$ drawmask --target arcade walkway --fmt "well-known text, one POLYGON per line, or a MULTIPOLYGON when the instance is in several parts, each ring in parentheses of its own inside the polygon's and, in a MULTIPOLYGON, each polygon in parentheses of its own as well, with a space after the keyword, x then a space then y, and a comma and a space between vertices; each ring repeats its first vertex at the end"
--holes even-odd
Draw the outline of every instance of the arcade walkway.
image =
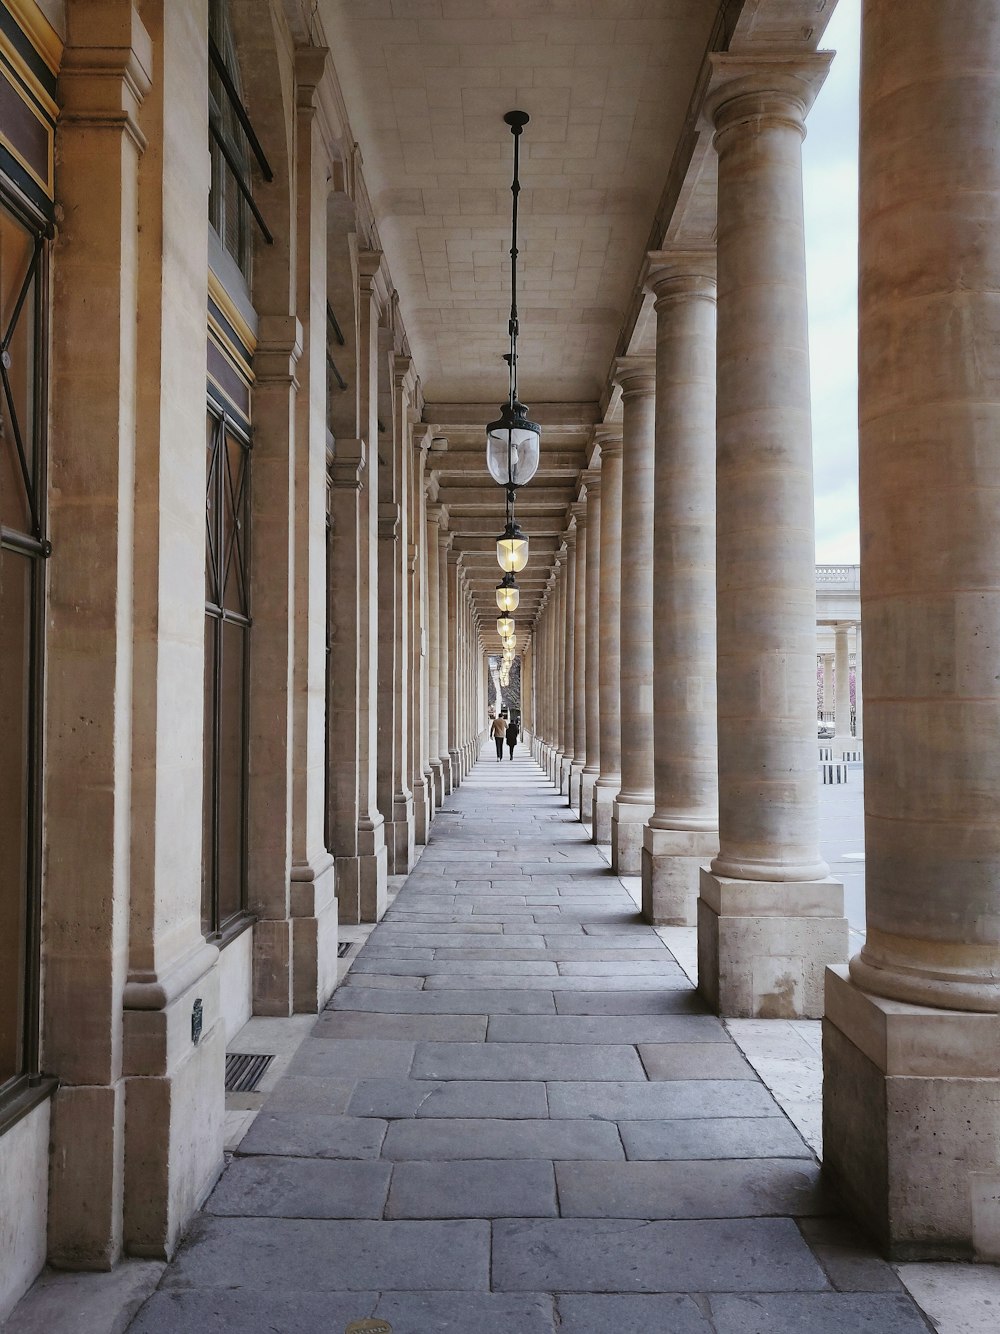
POLYGON ((630 899, 522 746, 514 763, 484 756, 436 820, 421 860, 257 1119, 157 1291, 130 1326, 132 1334, 276 1330, 284 1334, 341 1333, 350 1322, 377 1315, 398 1334, 470 1330, 485 1334, 600 1334, 666 1330, 673 1334, 815 1334, 842 1330, 913 1334, 928 1327, 890 1269, 829 1211, 810 1152, 716 1019, 705 1012, 655 931, 639 922, 630 899))

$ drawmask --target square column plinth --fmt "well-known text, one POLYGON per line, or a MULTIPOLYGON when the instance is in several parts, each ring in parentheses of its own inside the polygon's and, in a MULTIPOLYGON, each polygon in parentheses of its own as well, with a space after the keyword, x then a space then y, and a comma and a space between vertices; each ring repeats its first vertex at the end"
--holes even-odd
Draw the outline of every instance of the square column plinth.
POLYGON ((792 882, 758 882, 718 876, 703 868, 700 874, 700 894, 697 905, 699 990, 715 1013, 729 1017, 794 1019, 819 1018, 823 1013, 823 979, 826 966, 842 963, 848 953, 848 923, 843 914, 843 884, 833 879, 792 882))
POLYGON ((592 800, 592 841, 597 844, 610 844, 613 808, 618 788, 617 780, 613 786, 603 786, 599 780, 594 784, 592 800))
POLYGON ((1000 1015, 936 1009, 888 1000, 864 992, 851 981, 846 965, 826 971, 826 1013, 823 1026, 823 1174, 855 1216, 893 1259, 973 1259, 994 1264, 1000 1258, 1000 1015))
POLYGON ((655 925, 692 926, 697 923, 697 907, 701 867, 715 855, 718 849, 719 838, 717 830, 675 830, 654 828, 647 824, 643 830, 641 851, 642 911, 645 921, 655 925))
POLYGON ((640 874, 642 857, 643 833, 646 823, 655 810, 653 804, 639 804, 617 800, 613 801, 611 824, 612 869, 616 875, 636 876, 640 874))

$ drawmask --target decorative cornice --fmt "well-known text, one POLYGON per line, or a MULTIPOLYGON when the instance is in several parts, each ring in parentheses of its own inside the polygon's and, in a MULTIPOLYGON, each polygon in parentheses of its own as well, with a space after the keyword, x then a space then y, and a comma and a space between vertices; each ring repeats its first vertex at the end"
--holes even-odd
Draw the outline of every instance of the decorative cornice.
POLYGON ((365 442, 360 439, 349 439, 337 438, 334 455, 329 471, 330 485, 335 489, 347 489, 362 490, 364 483, 363 479, 367 464, 365 442))

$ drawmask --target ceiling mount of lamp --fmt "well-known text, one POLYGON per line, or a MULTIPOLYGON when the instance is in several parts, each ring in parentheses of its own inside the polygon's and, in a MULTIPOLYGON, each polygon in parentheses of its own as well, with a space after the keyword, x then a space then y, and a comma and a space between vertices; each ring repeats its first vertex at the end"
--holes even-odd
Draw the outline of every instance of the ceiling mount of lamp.
POLYGON ((497 560, 505 576, 496 589, 496 602, 502 614, 500 620, 509 620, 508 636, 514 633, 509 614, 518 607, 519 595, 514 575, 526 567, 529 550, 528 539, 515 520, 514 509, 517 489, 531 480, 537 469, 539 460, 540 426, 529 420, 527 407, 519 401, 517 383, 518 358, 517 261, 518 256, 519 140, 530 118, 526 112, 515 110, 507 113, 503 119, 510 129, 513 139, 512 216, 510 257, 511 261, 511 301, 508 332, 511 345, 504 358, 508 366, 508 398, 500 407, 500 417, 486 427, 488 469, 494 480, 506 489, 506 521, 504 531, 497 540, 497 560))

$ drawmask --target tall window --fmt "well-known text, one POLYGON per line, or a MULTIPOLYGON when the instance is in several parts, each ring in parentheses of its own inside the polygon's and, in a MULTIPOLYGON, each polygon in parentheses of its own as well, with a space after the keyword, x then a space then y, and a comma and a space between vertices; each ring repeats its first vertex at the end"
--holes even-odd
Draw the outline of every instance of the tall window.
POLYGON ((238 924, 246 912, 248 745, 250 613, 249 569, 250 439, 226 417, 210 407, 207 422, 205 715, 203 869, 203 917, 206 934, 219 937, 238 924))
POLYGON ((212 175, 208 219, 250 286, 253 243, 252 218, 258 215, 253 202, 250 182, 251 130, 244 111, 240 74, 226 0, 210 0, 209 124, 212 175))
POLYGON ((24 1079, 37 1071, 39 954, 41 693, 45 559, 49 550, 45 535, 45 451, 44 332, 45 246, 42 232, 0 195, 0 1095, 15 1092, 24 1079))

